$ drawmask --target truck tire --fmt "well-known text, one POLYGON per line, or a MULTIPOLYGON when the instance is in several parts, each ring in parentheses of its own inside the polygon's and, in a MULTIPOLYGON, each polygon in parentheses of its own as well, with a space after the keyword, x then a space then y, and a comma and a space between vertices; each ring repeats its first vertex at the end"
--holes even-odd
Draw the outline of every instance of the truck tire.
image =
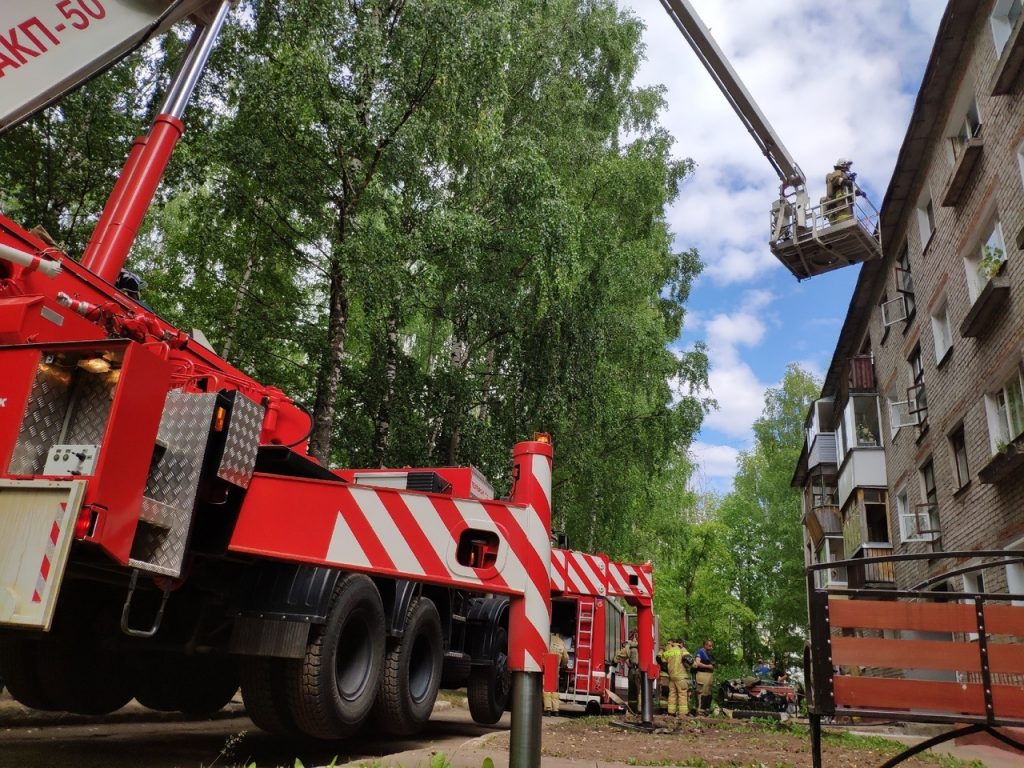
POLYGON ((287 704, 285 688, 285 659, 265 657, 243 657, 240 662, 240 681, 243 700, 247 714, 257 727, 275 736, 290 737, 299 734, 287 704))
POLYGON ((440 687, 444 689, 456 689, 466 687, 471 669, 471 661, 467 658, 456 658, 446 657, 443 662, 441 681, 440 687))
POLYGON ((28 638, 3 634, 0 637, 0 673, 12 697, 24 706, 37 710, 52 711, 57 709, 45 694, 38 673, 39 642, 28 638))
POLYGON ((508 703, 510 691, 510 673, 508 667, 507 642, 507 631, 502 627, 498 627, 495 633, 494 656, 488 665, 474 666, 470 674, 467 689, 469 708, 473 720, 479 724, 492 725, 500 719, 508 703))
POLYGON ((407 737, 415 734, 430 717, 438 693, 443 657, 443 644, 440 618, 434 603, 427 598, 422 597, 412 601, 407 612, 403 637, 392 643, 385 656, 379 690, 373 711, 373 720, 385 734, 400 737, 407 737))
POLYGON ((156 656, 148 669, 141 671, 136 680, 134 692, 137 700, 146 707, 159 711, 178 711, 190 716, 199 717, 209 716, 219 711, 232 700, 239 687, 239 675, 234 658, 212 657, 164 657, 156 656))
POLYGON ((298 728, 309 737, 329 740, 344 738, 354 732, 367 717, 376 699, 385 648, 385 616, 379 592, 370 577, 359 574, 349 574, 339 580, 333 594, 326 623, 311 628, 304 658, 286 662, 285 683, 289 708, 298 728))
POLYGON ((69 591, 70 599, 62 596, 63 602, 58 605, 50 632, 38 645, 37 671, 45 697, 57 709, 83 715, 106 715, 126 705, 134 696, 132 679, 122 654, 114 647, 104 642, 114 636, 115 606, 103 595, 78 600, 79 591, 69 591))

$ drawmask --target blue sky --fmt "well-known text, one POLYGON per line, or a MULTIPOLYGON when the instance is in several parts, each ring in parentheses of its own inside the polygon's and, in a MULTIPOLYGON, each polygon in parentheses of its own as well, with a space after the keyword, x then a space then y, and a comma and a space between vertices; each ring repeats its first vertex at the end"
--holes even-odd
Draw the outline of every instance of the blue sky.
MULTIPOLYGON (((678 157, 691 157, 698 166, 667 215, 679 249, 698 247, 706 267, 691 293, 681 349, 699 339, 707 343, 712 366, 711 393, 721 407, 708 417, 692 450, 699 467, 693 482, 698 490, 727 491, 731 484, 737 452, 751 447, 753 421, 761 414, 766 389, 779 383, 789 362, 796 362, 820 377, 827 368, 856 280, 857 268, 849 268, 798 283, 771 255, 767 247, 768 211, 778 189, 777 177, 657 0, 618 0, 645 23, 646 60, 638 76, 638 85, 664 84, 668 106, 661 120, 675 138, 678 157)), ((824 193, 824 177, 838 157, 853 159, 859 182, 877 207, 885 193, 945 3, 941 0, 861 0, 823 4, 816 0, 691 0, 807 178, 812 201, 824 193)))

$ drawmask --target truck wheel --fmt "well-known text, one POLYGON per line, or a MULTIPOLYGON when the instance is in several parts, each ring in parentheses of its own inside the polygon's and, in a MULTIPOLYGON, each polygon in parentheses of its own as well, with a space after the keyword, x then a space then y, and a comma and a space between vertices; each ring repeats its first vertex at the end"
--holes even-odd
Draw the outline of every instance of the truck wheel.
POLYGON ((469 659, 446 657, 443 662, 440 689, 456 689, 466 687, 471 670, 471 663, 469 659))
POLYGON ((370 712, 377 695, 385 645, 385 616, 379 592, 370 577, 359 574, 350 574, 340 579, 335 588, 326 624, 311 628, 304 659, 287 661, 285 676, 289 708, 297 726, 308 736, 324 739, 344 738, 356 730, 370 712))
POLYGON ((392 645, 386 654, 378 693, 373 712, 374 719, 386 734, 402 737, 414 735, 429 718, 436 700, 440 680, 443 652, 443 643, 439 614, 433 602, 426 598, 420 598, 413 601, 408 609, 403 637, 392 645))
POLYGON ((242 696, 247 714, 257 727, 274 735, 284 737, 295 736, 298 732, 287 705, 285 690, 285 659, 265 657, 243 657, 240 662, 240 677, 242 696))
POLYGON ((7 635, 0 635, 0 673, 12 697, 24 706, 34 709, 49 711, 57 709, 45 694, 38 674, 39 642, 22 637, 14 637, 7 635))
POLYGON ((222 709, 233 697, 239 686, 239 677, 234 658, 212 657, 153 657, 150 666, 138 674, 134 691, 136 699, 146 707, 159 711, 179 711, 190 716, 201 717, 213 714, 222 709))
POLYGON ((502 627, 498 627, 495 634, 494 655, 489 664, 482 666, 474 666, 471 672, 467 688, 469 708, 474 721, 481 724, 490 725, 496 723, 501 717, 507 706, 511 686, 507 650, 507 631, 502 627))
POLYGON ((112 637, 112 607, 103 599, 59 604, 50 634, 40 643, 37 670, 44 694, 54 708, 82 715, 105 715, 123 707, 133 698, 132 681, 122 655, 116 648, 106 645, 102 639, 112 637))

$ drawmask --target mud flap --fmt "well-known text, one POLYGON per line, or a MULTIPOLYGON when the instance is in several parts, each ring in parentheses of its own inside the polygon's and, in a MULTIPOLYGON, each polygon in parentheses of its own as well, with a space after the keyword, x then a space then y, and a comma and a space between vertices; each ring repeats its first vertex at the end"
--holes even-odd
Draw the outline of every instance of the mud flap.
POLYGON ((49 630, 73 536, 73 529, 82 505, 86 480, 55 481, 41 480, 0 480, 0 625, 49 630))

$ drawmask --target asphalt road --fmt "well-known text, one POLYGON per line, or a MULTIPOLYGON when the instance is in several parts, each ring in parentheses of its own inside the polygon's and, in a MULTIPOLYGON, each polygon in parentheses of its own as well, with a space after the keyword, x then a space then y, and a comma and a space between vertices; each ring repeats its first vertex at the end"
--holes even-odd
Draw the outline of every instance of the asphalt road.
POLYGON ((466 709, 441 702, 423 732, 415 739, 397 740, 369 734, 333 744, 287 743, 258 730, 246 716, 240 704, 231 704, 214 719, 199 720, 154 713, 132 704, 107 718, 91 718, 43 713, 33 714, 19 707, 5 694, 0 702, 0 768, 51 768, 62 765, 78 768, 203 768, 255 764, 260 768, 283 766, 291 768, 298 757, 306 767, 324 765, 336 757, 339 765, 356 760, 371 764, 388 756, 413 750, 436 750, 451 756, 469 740, 508 728, 508 715, 493 729, 474 724, 466 709), (239 739, 225 755, 221 752, 234 739, 239 739))

